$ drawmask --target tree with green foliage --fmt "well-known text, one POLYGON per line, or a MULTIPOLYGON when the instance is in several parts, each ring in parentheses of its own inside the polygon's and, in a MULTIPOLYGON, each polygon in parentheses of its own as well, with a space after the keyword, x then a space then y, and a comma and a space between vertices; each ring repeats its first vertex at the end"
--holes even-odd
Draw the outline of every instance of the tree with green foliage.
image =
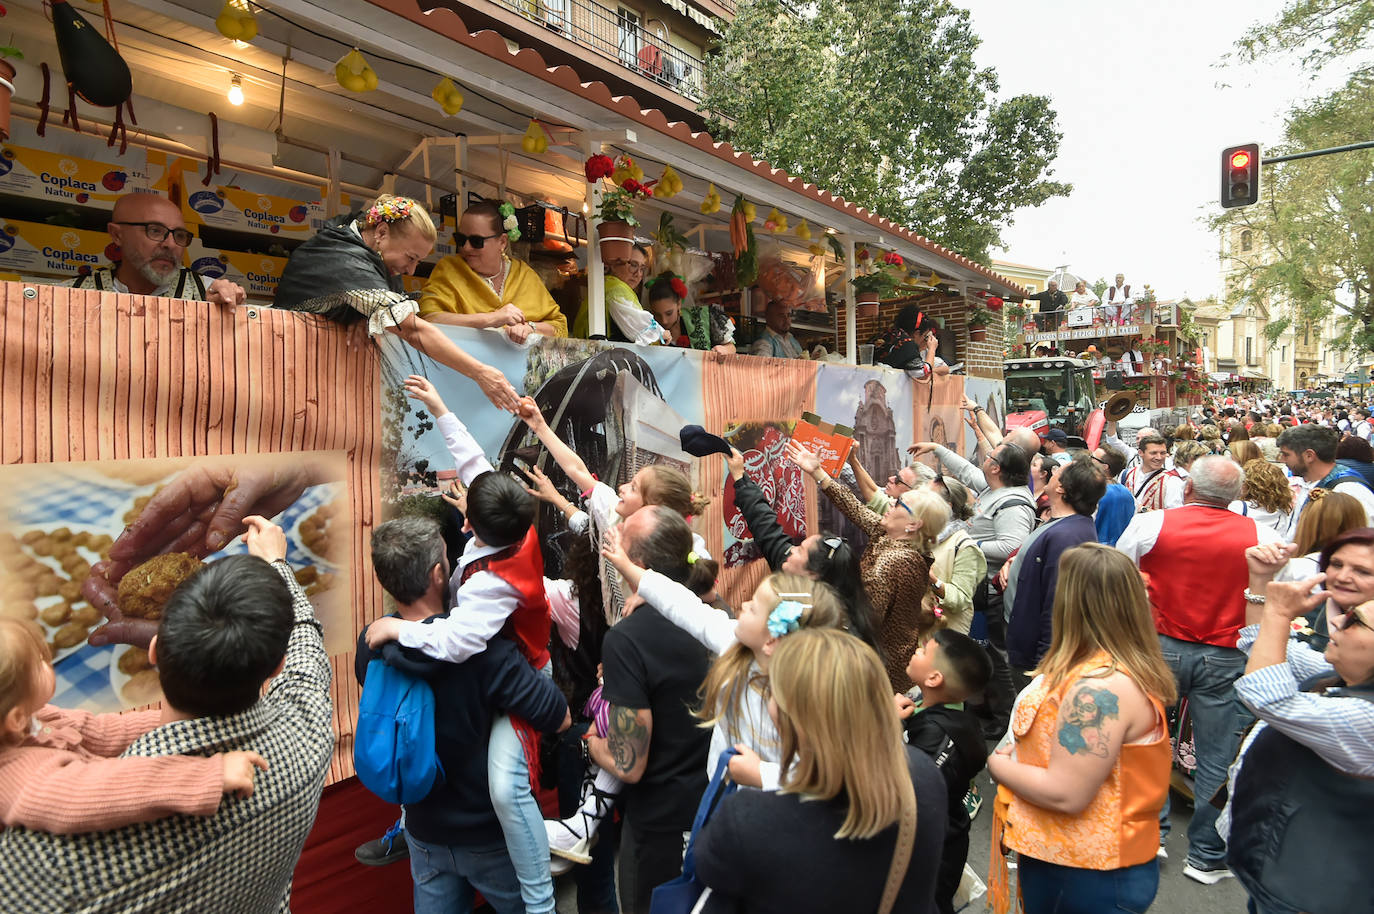
POLYGON ((1072 188, 1050 178, 1062 135, 1048 98, 1028 94, 998 101, 996 71, 976 68, 972 55, 979 42, 965 12, 942 0, 819 0, 798 11, 782 0, 745 0, 706 68, 703 107, 711 114, 710 131, 738 148, 920 233, 968 257, 984 262, 1018 207, 1038 205, 1072 188))
MULTIPOLYGON (((1357 150, 1264 167, 1259 204, 1224 211, 1211 219, 1211 226, 1233 240, 1226 301, 1236 304, 1264 302, 1272 315, 1265 334, 1273 341, 1292 325, 1319 324, 1335 314, 1339 333, 1333 344, 1357 353, 1374 351, 1374 172, 1374 150, 1357 150), (1248 252, 1239 241, 1244 231, 1250 232, 1248 252)), ((1274 23, 1253 28, 1237 45, 1237 56, 1251 60, 1266 50, 1277 49, 1303 54, 1304 63, 1353 65, 1349 79, 1340 89, 1295 107, 1288 115, 1281 144, 1265 150, 1267 156, 1339 146, 1374 139, 1374 70, 1353 59, 1374 32, 1374 3, 1327 0, 1293 0, 1274 23)))

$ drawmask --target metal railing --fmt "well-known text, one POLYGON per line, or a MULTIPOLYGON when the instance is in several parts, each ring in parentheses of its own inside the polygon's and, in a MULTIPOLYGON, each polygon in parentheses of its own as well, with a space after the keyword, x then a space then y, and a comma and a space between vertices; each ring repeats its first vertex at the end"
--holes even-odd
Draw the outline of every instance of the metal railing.
POLYGON ((498 0, 501 4, 528 20, 566 37, 694 101, 701 100, 703 63, 700 59, 669 44, 668 40, 645 30, 637 21, 591 0, 498 0))
POLYGON ((1108 330, 1114 327, 1156 323, 1156 318, 1172 320, 1171 306, 1157 309, 1153 302, 1127 305, 1102 305, 1042 313, 1031 314, 1037 332, 1048 332, 1063 329, 1071 330, 1093 328, 1108 330))

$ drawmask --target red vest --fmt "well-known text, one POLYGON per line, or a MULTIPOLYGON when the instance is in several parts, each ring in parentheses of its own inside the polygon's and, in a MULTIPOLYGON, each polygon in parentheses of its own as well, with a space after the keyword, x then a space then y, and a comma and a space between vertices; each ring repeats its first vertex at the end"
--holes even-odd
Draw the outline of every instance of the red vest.
POLYGON ((1140 559, 1140 569, 1147 574, 1147 586, 1158 633, 1185 641, 1234 648, 1245 619, 1244 591, 1249 579, 1244 550, 1258 543, 1256 521, 1225 509, 1201 505, 1187 505, 1162 512, 1163 524, 1155 546, 1140 559))
POLYGON ((460 584, 479 571, 488 571, 519 591, 518 607, 508 618, 500 634, 514 641, 521 653, 537 671, 550 662, 549 644, 551 629, 551 612, 544 589, 542 553, 536 530, 532 526, 520 543, 469 563, 463 568, 460 584))

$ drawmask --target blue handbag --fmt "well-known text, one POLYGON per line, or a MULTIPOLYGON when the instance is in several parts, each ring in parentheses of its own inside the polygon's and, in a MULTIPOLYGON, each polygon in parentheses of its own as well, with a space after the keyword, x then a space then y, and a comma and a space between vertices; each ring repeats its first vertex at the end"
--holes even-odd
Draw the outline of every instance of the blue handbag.
POLYGON ((682 873, 679 877, 653 889, 649 914, 693 914, 707 889, 696 877, 694 859, 694 845, 699 834, 722 799, 735 791, 738 785, 726 776, 730 757, 739 753, 733 747, 721 752, 715 772, 701 799, 684 855, 682 873))

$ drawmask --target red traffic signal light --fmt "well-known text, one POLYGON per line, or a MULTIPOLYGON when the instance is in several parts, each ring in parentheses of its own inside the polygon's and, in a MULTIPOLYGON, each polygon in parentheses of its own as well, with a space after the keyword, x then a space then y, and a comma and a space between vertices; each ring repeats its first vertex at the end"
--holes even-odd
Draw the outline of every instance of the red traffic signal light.
POLYGON ((1223 208, 1251 205, 1257 202, 1259 194, 1261 157, 1257 143, 1223 149, 1220 202, 1223 208))

